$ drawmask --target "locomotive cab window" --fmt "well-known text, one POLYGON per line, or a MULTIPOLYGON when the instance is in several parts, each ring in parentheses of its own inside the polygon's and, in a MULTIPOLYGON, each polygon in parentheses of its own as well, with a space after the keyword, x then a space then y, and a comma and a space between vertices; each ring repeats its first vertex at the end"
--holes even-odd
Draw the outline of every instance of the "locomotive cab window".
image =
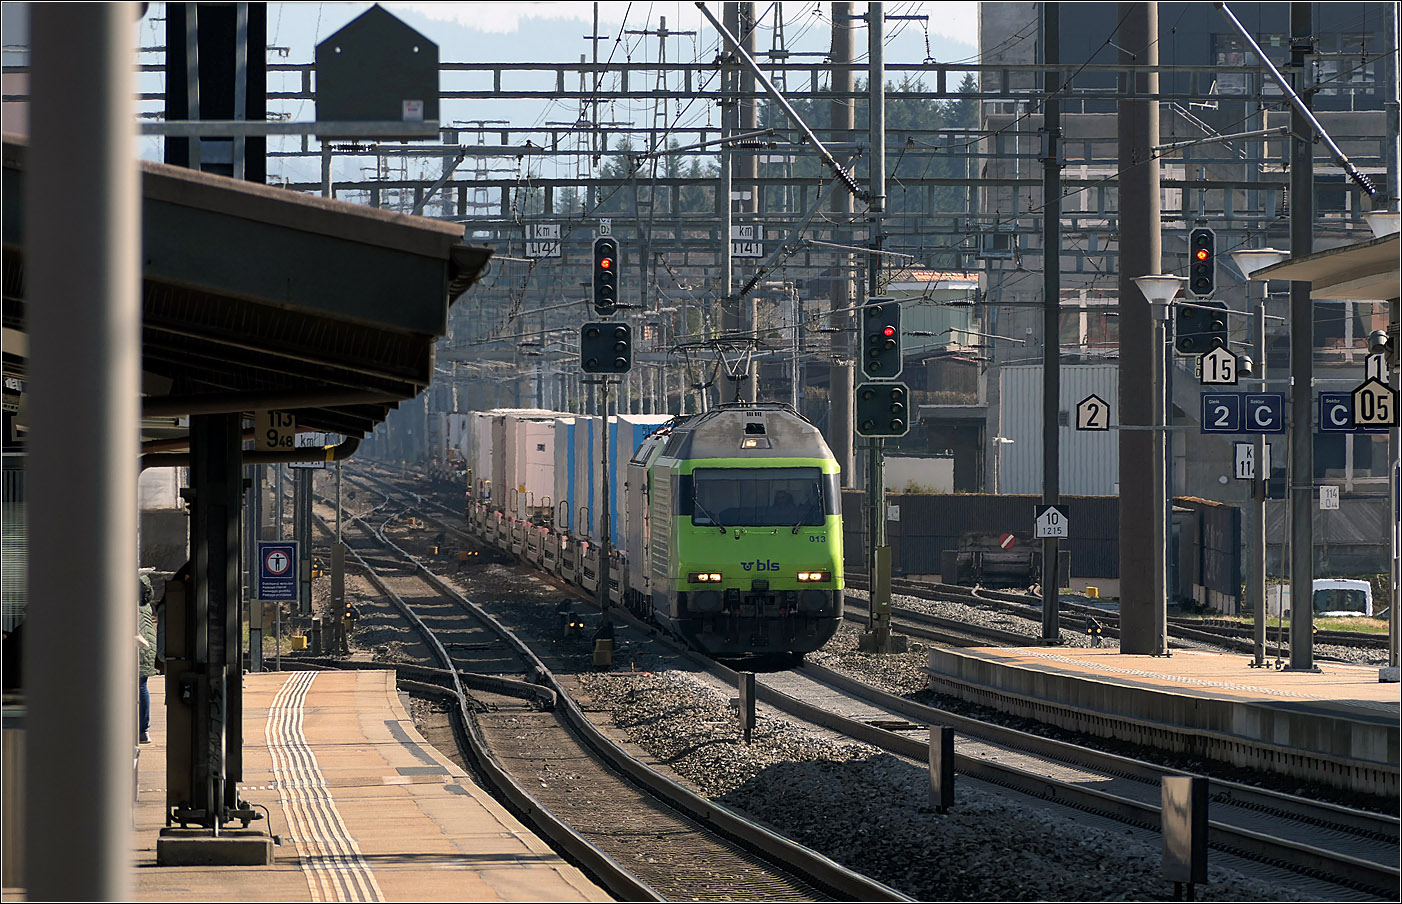
POLYGON ((692 493, 683 492, 683 498, 692 503, 689 510, 694 525, 733 527, 756 526, 822 526, 834 503, 835 495, 830 487, 832 475, 823 475, 818 468, 698 468, 690 477, 692 493))

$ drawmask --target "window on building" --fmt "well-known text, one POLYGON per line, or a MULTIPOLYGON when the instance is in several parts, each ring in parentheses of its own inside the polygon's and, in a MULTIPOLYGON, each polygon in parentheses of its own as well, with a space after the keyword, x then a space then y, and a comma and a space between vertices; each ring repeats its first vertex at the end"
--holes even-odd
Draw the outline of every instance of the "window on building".
POLYGON ((1332 434, 1316 434, 1314 438, 1313 463, 1314 478, 1343 477, 1346 464, 1346 439, 1344 434, 1332 434))

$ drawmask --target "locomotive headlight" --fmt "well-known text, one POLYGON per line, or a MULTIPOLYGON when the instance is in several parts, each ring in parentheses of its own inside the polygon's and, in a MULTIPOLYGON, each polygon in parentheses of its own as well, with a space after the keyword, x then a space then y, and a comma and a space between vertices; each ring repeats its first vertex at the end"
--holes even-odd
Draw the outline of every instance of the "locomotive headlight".
POLYGON ((827 582, 831 580, 831 573, 824 571, 802 571, 797 573, 797 578, 799 582, 827 582))
POLYGON ((689 581, 693 583, 718 583, 722 581, 722 573, 708 572, 706 573, 690 573, 688 577, 689 581))

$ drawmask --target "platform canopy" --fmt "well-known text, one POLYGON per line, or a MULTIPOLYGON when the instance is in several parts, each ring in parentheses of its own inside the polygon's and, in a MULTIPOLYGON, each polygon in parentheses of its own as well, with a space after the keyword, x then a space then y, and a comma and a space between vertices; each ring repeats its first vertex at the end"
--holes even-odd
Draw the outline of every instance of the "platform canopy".
MULTIPOLYGON (((435 341, 446 332, 448 307, 481 277, 492 250, 462 243, 462 226, 308 195, 157 163, 142 162, 143 437, 177 436, 181 416, 275 409, 294 411, 300 429, 364 437, 400 402, 416 397, 432 380, 435 341)), ((25 139, 6 134, 3 149, 5 374, 23 377, 25 369, 24 204, 25 139)), ((73 247, 71 255, 79 262, 86 249, 73 247)))
POLYGON ((1325 300, 1385 301, 1399 297, 1399 234, 1393 233, 1384 237, 1324 250, 1298 257, 1255 271, 1251 278, 1311 282, 1311 298, 1325 300))

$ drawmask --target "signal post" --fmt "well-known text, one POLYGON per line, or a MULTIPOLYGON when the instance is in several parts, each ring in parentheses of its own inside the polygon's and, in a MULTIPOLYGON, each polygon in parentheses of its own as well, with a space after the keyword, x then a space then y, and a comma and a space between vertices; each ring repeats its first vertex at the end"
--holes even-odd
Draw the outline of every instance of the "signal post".
MULTIPOLYGON (((601 451, 602 501, 600 516, 600 564, 598 597, 603 623, 596 638, 595 661, 597 665, 611 665, 612 643, 610 604, 611 519, 609 513, 610 488, 608 427, 610 374, 627 374, 632 367, 631 326, 626 323, 604 320, 582 324, 580 338, 580 367, 586 374, 600 374, 599 379, 585 382, 597 383, 601 388, 600 447, 601 451)), ((616 312, 618 304, 618 273, 620 269, 617 241, 609 235, 602 235, 595 239, 593 261, 593 308, 599 317, 610 317, 616 312)))
POLYGON ((908 638, 892 635, 890 587, 891 559, 887 543, 884 480, 884 438, 904 436, 909 429, 909 393, 906 384, 894 380, 902 371, 901 316, 899 303, 890 298, 869 298, 861 313, 861 372, 869 380, 855 387, 856 433, 868 438, 867 521, 870 626, 860 640, 860 649, 869 652, 903 652, 908 638))

